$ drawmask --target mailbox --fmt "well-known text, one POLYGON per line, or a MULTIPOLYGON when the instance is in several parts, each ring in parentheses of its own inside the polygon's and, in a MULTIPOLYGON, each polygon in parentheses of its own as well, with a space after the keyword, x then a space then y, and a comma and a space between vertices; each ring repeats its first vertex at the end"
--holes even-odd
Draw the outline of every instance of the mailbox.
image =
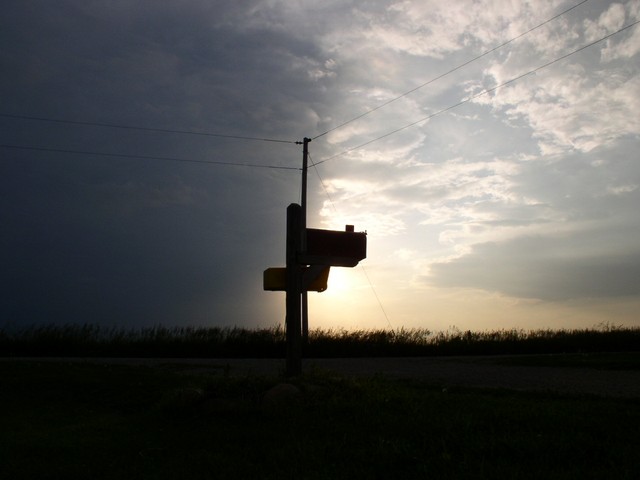
MULTIPOLYGON (((303 290, 308 291, 322 292, 326 290, 330 268, 329 266, 323 266, 319 268, 307 267, 301 267, 303 286, 303 290)), ((286 291, 286 267, 275 267, 266 269, 263 274, 263 289, 273 291, 286 291)))
POLYGON ((362 232, 353 232, 353 227, 347 225, 347 231, 340 231, 313 229, 306 229, 306 251, 299 254, 298 259, 299 263, 305 265, 324 265, 348 267, 353 267, 357 265, 360 260, 366 258, 366 233, 362 232))

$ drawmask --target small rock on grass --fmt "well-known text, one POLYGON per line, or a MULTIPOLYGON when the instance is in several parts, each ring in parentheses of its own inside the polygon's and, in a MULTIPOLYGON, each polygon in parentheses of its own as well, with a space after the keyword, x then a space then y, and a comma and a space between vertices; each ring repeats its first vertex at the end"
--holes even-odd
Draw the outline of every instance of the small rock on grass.
POLYGON ((270 389, 264 394, 263 401, 263 405, 268 408, 276 408, 292 406, 301 402, 302 398, 302 391, 294 385, 287 383, 280 383, 270 389))

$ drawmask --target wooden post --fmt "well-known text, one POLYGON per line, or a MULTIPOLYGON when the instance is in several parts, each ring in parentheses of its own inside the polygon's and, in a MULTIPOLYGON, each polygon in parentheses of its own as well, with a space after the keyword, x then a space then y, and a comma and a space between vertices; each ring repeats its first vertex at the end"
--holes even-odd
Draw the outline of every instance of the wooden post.
POLYGON ((295 376, 301 374, 302 367, 301 362, 301 272, 297 257, 301 247, 301 206, 297 204, 291 204, 287 209, 286 264, 286 316, 285 320, 286 336, 286 376, 295 376))

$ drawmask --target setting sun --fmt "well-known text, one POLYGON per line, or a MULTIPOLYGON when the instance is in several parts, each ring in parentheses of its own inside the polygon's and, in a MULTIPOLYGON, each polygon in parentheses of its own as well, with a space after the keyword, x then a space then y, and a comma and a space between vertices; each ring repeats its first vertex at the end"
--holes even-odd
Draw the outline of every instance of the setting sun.
POLYGON ((328 281, 328 287, 323 296, 330 296, 334 297, 348 295, 350 290, 354 288, 353 272, 345 268, 331 268, 328 281))
POLYGON ((382 328, 388 325, 376 301, 372 288, 368 283, 366 275, 362 271, 363 266, 359 266, 352 268, 343 268, 335 267, 330 270, 327 290, 319 294, 309 293, 309 322, 310 328, 365 328, 373 326, 382 328))

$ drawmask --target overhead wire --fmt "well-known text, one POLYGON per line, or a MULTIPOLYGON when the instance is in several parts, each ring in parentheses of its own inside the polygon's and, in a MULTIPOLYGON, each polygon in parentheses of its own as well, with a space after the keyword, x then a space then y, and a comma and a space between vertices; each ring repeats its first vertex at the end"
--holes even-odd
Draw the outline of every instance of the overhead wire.
POLYGON ((23 115, 4 113, 0 112, 0 117, 36 121, 76 125, 102 127, 132 130, 152 132, 190 135, 234 139, 240 140, 269 142, 295 144, 295 141, 267 138, 234 135, 186 130, 170 129, 147 127, 110 123, 106 123, 82 121, 44 117, 23 115))
POLYGON ((573 10, 583 4, 590 0, 582 0, 582 1, 565 10, 537 25, 497 46, 492 48, 469 60, 431 79, 426 82, 367 111, 318 135, 313 138, 314 140, 343 127, 372 113, 411 94, 416 91, 439 80, 476 61, 496 51, 547 24, 573 10))
POLYGON ((391 131, 359 145, 346 149, 339 153, 313 164, 318 165, 364 147, 426 121, 469 102, 481 96, 488 94, 548 67, 614 36, 640 23, 640 19, 621 28, 618 30, 555 59, 497 85, 470 96, 458 102, 411 123, 391 131))
MULTIPOLYGON (((132 130, 152 132, 190 135, 222 138, 251 141, 258 141, 291 144, 296 144, 300 142, 280 139, 246 136, 186 130, 146 127, 113 123, 94 122, 7 113, 0 112, 0 117, 45 122, 132 130)), ((582 0, 582 1, 509 40, 503 43, 416 87, 374 108, 314 137, 315 139, 323 136, 386 106, 450 74, 528 34, 585 3, 590 0, 582 0)), ((501 87, 511 82, 495 87, 422 119, 412 124, 408 125, 365 143, 346 150, 332 157, 319 161, 317 165, 362 147, 417 124, 465 103, 479 96, 501 87)), ((230 162, 207 161, 184 159, 173 159, 157 157, 152 157, 156 159, 225 165, 243 165, 230 162)), ((121 154, 110 154, 110 156, 119 156, 133 158, 146 158, 143 156, 136 156, 121 154)), ((276 168, 293 169, 293 167, 255 166, 261 168, 276 168)), ((30 148, 15 146, 4 146, 4 148, 30 148)), ((33 149, 46 150, 40 147, 29 147, 33 149)), ((103 155, 93 151, 92 155, 103 155)), ((72 150, 64 153, 74 153, 72 150)))
POLYGON ((302 168, 274 165, 266 165, 247 163, 239 163, 210 160, 190 159, 184 158, 130 154, 112 153, 78 150, 50 148, 44 147, 4 144, 0 144, 0 148, 35 151, 96 156, 118 158, 126 158, 148 160, 173 161, 174 162, 193 163, 208 164, 228 166, 257 168, 268 169, 293 170, 300 171, 302 168))
MULTIPOLYGON (((391 131, 359 145, 346 149, 339 153, 313 164, 314 167, 345 154, 364 147, 406 129, 414 126, 496 90, 552 65, 640 23, 636 21, 618 30, 558 58, 491 88, 486 89, 463 100, 431 114, 416 121, 391 131)), ((272 142, 290 144, 296 144, 301 142, 279 139, 233 135, 217 133, 184 130, 147 127, 110 123, 92 122, 14 114, 0 112, 0 117, 67 124, 114 128, 152 132, 182 134, 254 141, 272 142)), ((372 109, 314 137, 316 139, 325 135, 380 109, 424 87, 505 46, 567 13, 590 0, 583 0, 578 3, 511 39, 438 76, 372 109)), ((28 146, 8 145, 0 145, 0 147, 7 148, 35 150, 65 153, 71 153, 128 158, 134 158, 223 165, 294 170, 300 170, 299 168, 270 165, 247 164, 228 162, 165 157, 80 151, 28 146)))
POLYGON ((324 192, 328 199, 333 209, 336 214, 338 213, 334 203, 319 172, 317 168, 315 163, 311 160, 311 156, 309 152, 309 157, 311 162, 311 166, 313 167, 315 172, 324 191, 324 192))

